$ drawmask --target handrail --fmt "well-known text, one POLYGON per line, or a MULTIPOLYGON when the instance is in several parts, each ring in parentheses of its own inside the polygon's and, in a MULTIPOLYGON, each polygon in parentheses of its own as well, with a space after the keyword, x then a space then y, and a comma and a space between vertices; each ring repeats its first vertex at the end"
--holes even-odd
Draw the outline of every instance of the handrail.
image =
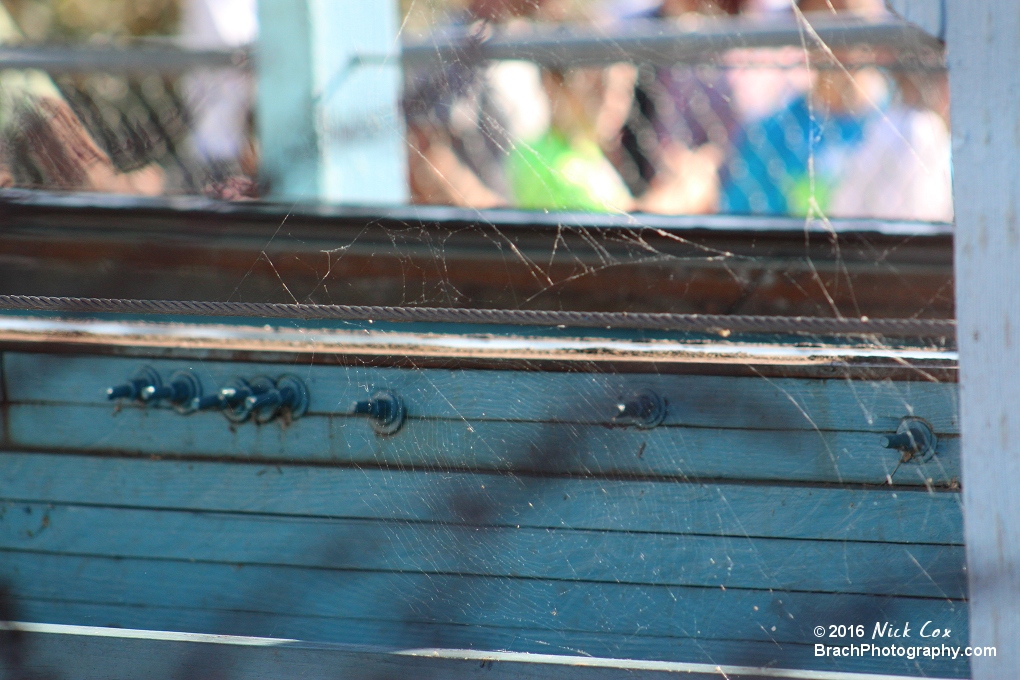
POLYGON ((420 40, 403 43, 403 64, 418 66, 472 57, 481 60, 520 59, 555 67, 604 65, 624 61, 661 65, 704 62, 706 55, 715 55, 735 49, 816 46, 819 39, 831 49, 862 45, 930 52, 930 57, 941 58, 942 44, 916 26, 891 16, 875 19, 854 15, 836 15, 829 13, 806 14, 807 26, 793 16, 757 17, 705 17, 683 22, 672 20, 633 20, 617 24, 612 27, 540 25, 524 30, 505 30, 470 41, 470 28, 442 31, 420 40))
MULTIPOLYGON (((399 54, 361 54, 354 60, 358 63, 374 63, 400 59, 406 67, 425 67, 458 62, 478 63, 489 60, 522 59, 553 67, 604 65, 624 61, 661 65, 681 63, 709 63, 720 54, 735 49, 816 46, 819 41, 834 49, 859 45, 906 50, 908 54, 888 55, 889 64, 912 67, 943 68, 943 44, 914 25, 891 16, 875 19, 856 15, 806 14, 807 26, 793 16, 757 17, 704 17, 685 21, 646 19, 624 21, 610 27, 587 25, 538 25, 479 34, 472 27, 458 27, 440 30, 426 37, 406 40, 399 54)), ((197 49, 173 46, 114 47, 79 46, 0 46, 0 69, 38 69, 50 72, 151 72, 176 73, 198 68, 254 68, 257 64, 257 46, 252 45, 230 49, 197 49)))
POLYGON ((13 47, 0 47, 0 69, 37 69, 51 73, 107 72, 134 73, 178 73, 200 68, 251 68, 252 51, 249 47, 228 50, 208 49, 190 49, 182 47, 115 47, 75 46, 17 46, 13 47))

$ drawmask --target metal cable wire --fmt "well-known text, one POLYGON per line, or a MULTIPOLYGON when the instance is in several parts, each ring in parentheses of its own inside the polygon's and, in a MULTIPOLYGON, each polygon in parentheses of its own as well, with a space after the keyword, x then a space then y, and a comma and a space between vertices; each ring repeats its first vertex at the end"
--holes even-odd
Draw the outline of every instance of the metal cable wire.
POLYGON ((915 337, 954 337, 956 325, 955 320, 937 319, 867 319, 650 313, 564 311, 331 305, 168 300, 136 300, 126 299, 0 295, 0 309, 26 311, 271 318, 281 319, 484 324, 489 325, 519 325, 588 328, 619 328, 719 333, 807 334, 816 335, 869 335, 915 337))

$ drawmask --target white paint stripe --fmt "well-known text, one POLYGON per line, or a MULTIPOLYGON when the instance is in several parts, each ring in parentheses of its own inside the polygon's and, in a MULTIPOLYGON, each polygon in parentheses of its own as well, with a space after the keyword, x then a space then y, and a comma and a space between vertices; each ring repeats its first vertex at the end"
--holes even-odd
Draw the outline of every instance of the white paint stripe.
POLYGON ((229 347, 232 342, 264 344, 266 349, 306 350, 316 348, 337 351, 347 348, 393 352, 442 352, 527 355, 538 358, 559 353, 582 356, 588 360, 625 358, 629 355, 666 360, 798 362, 805 363, 852 359, 890 359, 902 361, 930 360, 956 363, 957 352, 934 349, 905 349, 869 347, 802 347, 774 344, 728 343, 689 343, 664 340, 635 341, 606 338, 561 338, 517 336, 480 336, 359 330, 288 329, 280 327, 224 326, 220 325, 138 322, 99 322, 0 316, 0 333, 52 335, 67 335, 70 341, 81 341, 83 336, 102 341, 116 338, 119 342, 166 339, 215 342, 229 347))
POLYGON ((0 622, 0 630, 17 630, 31 633, 198 643, 256 647, 276 647, 298 645, 303 648, 353 652, 391 654, 400 656, 454 660, 522 663, 593 668, 717 675, 722 678, 733 677, 762 677, 793 680, 913 680, 906 676, 735 666, 727 666, 697 663, 635 660, 497 651, 485 651, 458 649, 426 648, 390 651, 324 643, 308 643, 293 639, 255 637, 147 630, 106 628, 102 627, 24 622, 0 622))
POLYGON ((144 639, 175 642, 191 642, 261 647, 277 646, 299 642, 298 640, 277 638, 267 638, 209 634, 112 628, 89 626, 24 622, 0 622, 0 630, 15 630, 32 633, 132 639, 144 639))

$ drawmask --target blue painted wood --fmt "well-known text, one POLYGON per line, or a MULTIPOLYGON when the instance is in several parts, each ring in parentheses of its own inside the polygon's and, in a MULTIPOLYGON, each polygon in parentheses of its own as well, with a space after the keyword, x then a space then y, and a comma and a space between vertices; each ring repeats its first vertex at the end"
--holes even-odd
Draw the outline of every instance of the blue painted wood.
POLYGON ((0 549, 69 554, 200 561, 212 563, 281 565, 327 569, 514 577, 574 581, 762 589, 835 593, 888 594, 963 599, 966 595, 963 547, 703 536, 562 529, 500 528, 360 520, 337 520, 48 505, 0 502, 0 549))
POLYGON ((702 428, 660 427, 650 430, 555 423, 410 419, 400 432, 390 437, 376 436, 365 419, 352 416, 310 416, 288 425, 282 423, 231 425, 221 414, 205 412, 183 417, 172 410, 130 407, 20 403, 7 406, 8 447, 234 458, 248 461, 263 459, 445 469, 471 469, 595 475, 638 475, 658 477, 884 484, 895 470, 894 483, 907 485, 952 484, 959 478, 958 438, 941 438, 937 456, 928 464, 899 464, 900 452, 882 448, 875 433, 786 430, 721 430, 702 428))
POLYGON ((209 391, 236 377, 294 372, 306 380, 312 392, 311 412, 323 414, 345 413, 354 401, 365 398, 376 388, 387 387, 404 396, 410 416, 459 420, 503 420, 547 422, 607 423, 611 421, 619 397, 643 386, 654 389, 671 404, 665 424, 726 428, 805 430, 840 430, 881 433, 894 431, 901 417, 912 415, 926 418, 939 434, 958 434, 956 385, 928 382, 775 379, 686 375, 572 373, 342 367, 230 362, 194 362, 16 353, 4 353, 3 362, 9 401, 106 404, 105 389, 131 376, 140 365, 151 365, 165 375, 184 368, 195 370, 209 391))
POLYGON ((497 648, 667 659, 933 674, 966 675, 967 661, 907 665, 895 659, 818 660, 810 656, 814 625, 890 621, 951 627, 962 645, 967 627, 959 497, 959 459, 954 386, 930 383, 755 379, 715 377, 422 370, 167 361, 5 353, 6 451, 0 458, 0 553, 0 573, 35 620, 279 636, 380 645, 497 648), (231 425, 217 413, 181 416, 170 409, 106 404, 102 391, 149 362, 165 374, 191 366, 211 388, 236 375, 300 373, 313 389, 312 414, 293 423, 231 425), (940 436, 940 452, 929 465, 898 464, 899 453, 881 448, 879 438, 908 413, 930 419, 940 436), (396 436, 378 437, 364 420, 342 415, 352 402, 383 386, 397 389, 408 402, 410 419, 396 436), (616 400, 636 387, 652 387, 671 402, 668 423, 651 431, 608 426, 616 400))
MULTIPOLYGON (((531 640, 526 633, 490 631, 494 639, 505 639, 504 648, 534 646, 536 651, 523 658, 515 653, 484 653, 465 648, 440 652, 428 650, 389 650, 363 646, 279 641, 270 645, 259 639, 187 636, 184 640, 173 639, 172 634, 145 634, 134 630, 86 629, 75 634, 32 631, 23 633, 28 650, 27 663, 45 677, 56 677, 74 667, 76 680, 108 680, 112 677, 178 680, 182 677, 205 677, 226 671, 235 680, 334 680, 338 677, 372 680, 401 677, 454 679, 483 677, 487 680, 555 680, 579 678, 586 680, 647 680, 681 677, 687 680, 730 677, 751 680, 804 678, 796 671, 783 673, 782 668, 806 668, 824 671, 891 672, 930 677, 967 677, 966 663, 864 657, 838 661, 814 657, 810 646, 786 644, 658 639, 652 644, 684 650, 698 664, 706 664, 708 668, 672 667, 656 669, 654 664, 577 655, 577 648, 558 643, 553 632, 541 642, 531 640), (718 658, 741 658, 744 668, 719 667, 718 658), (759 674, 745 666, 768 667, 759 674)), ((69 605, 69 612, 53 611, 49 603, 28 602, 27 609, 45 616, 116 620, 133 616, 126 608, 69 605)), ((653 638, 586 636, 579 646, 584 649, 633 649, 638 657, 653 638)), ((452 640, 464 637, 463 629, 432 625, 431 637, 452 640)), ((857 680, 851 676, 829 677, 825 680, 857 680)), ((386 637, 373 630, 371 638, 386 637)))
MULTIPOLYGON (((926 620, 952 630, 953 640, 966 641, 967 620, 966 603, 955 600, 710 588, 676 587, 459 576, 343 571, 257 565, 227 565, 185 561, 123 559, 3 552, 2 573, 19 597, 27 601, 166 608, 176 611, 174 622, 185 630, 402 646, 447 646, 473 638, 476 648, 493 648, 485 633, 491 629, 527 630, 535 641, 558 631, 565 639, 576 633, 683 638, 701 640, 744 640, 775 644, 815 642, 812 627, 838 621, 860 623, 871 629, 876 621, 909 622, 916 632, 926 620), (403 624, 438 624, 467 627, 459 641, 423 638, 403 624), (362 640, 360 630, 374 622, 393 623, 387 638, 362 640)), ((155 612, 148 620, 101 622, 161 629, 170 625, 155 612)), ((660 650, 660 658, 684 658, 667 647, 660 650)), ((579 650, 605 656, 607 650, 579 650)))
POLYGON ((336 518, 424 521, 472 525, 635 531, 744 537, 765 537, 962 545, 962 519, 959 493, 930 493, 924 490, 840 488, 735 484, 708 484, 506 476, 502 474, 412 471, 395 474, 389 470, 139 459, 114 457, 7 452, 0 456, 0 498, 27 501, 336 518))

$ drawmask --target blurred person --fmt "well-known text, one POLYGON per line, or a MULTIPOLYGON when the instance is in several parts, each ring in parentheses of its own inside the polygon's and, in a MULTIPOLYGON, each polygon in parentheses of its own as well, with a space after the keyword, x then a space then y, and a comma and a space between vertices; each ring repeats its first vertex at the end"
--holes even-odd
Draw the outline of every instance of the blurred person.
POLYGON ((508 158, 516 144, 536 142, 549 130, 551 116, 549 100, 542 83, 541 68, 533 62, 510 60, 481 64, 472 58, 473 41, 483 41, 495 27, 503 31, 526 30, 536 24, 586 19, 587 5, 575 0, 468 0, 464 8, 449 15, 449 26, 469 29, 471 37, 464 46, 464 57, 429 72, 422 71, 407 73, 404 106, 408 125, 409 169, 412 200, 417 203, 440 203, 481 208, 511 205, 515 198, 506 174, 508 158))
MULTIPOLYGON (((257 175, 258 163, 252 134, 251 115, 254 102, 254 84, 250 74, 236 69, 202 69, 188 74, 184 80, 185 96, 192 118, 190 140, 193 152, 210 170, 212 182, 205 191, 219 198, 233 199, 253 196, 257 193, 252 178, 257 175)), ((194 49, 241 48, 254 43, 258 35, 257 0, 185 0, 182 7, 181 28, 182 42, 194 49)))
POLYGON ((843 216, 863 216, 877 218, 953 222, 951 158, 951 138, 948 123, 948 83, 944 73, 935 79, 921 78, 921 84, 901 73, 896 76, 897 96, 882 118, 868 126, 860 146, 849 160, 830 206, 831 214, 843 216))
MULTIPOLYGON (((530 209, 625 212, 635 210, 664 213, 711 213, 717 204, 717 168, 722 156, 717 146, 708 143, 708 115, 688 126, 681 111, 691 99, 690 91, 675 91, 666 115, 654 118, 658 125, 656 134, 667 141, 655 148, 656 173, 640 184, 625 182, 620 172, 629 130, 626 124, 634 101, 641 101, 639 88, 635 88, 636 70, 629 64, 618 64, 605 69, 574 69, 564 72, 544 69, 541 82, 549 101, 550 124, 540 137, 517 139, 507 164, 515 206, 530 209)), ((663 11, 677 17, 687 11, 721 11, 715 2, 667 0, 662 6, 663 11)), ((720 99, 706 87, 693 107, 703 107, 706 98, 720 99)))
MULTIPOLYGON (((124 174, 115 167, 108 154, 99 147, 47 74, 33 69, 15 70, 0 70, 0 186, 24 185, 56 190, 109 192, 130 194, 159 195, 164 189, 164 173, 160 167, 153 164, 124 174)), ((21 33, 4 7, 0 4, 0 44, 15 44, 21 40, 21 33)))
POLYGON ((575 69, 565 73, 551 70, 543 70, 542 83, 550 101, 551 123, 547 132, 534 142, 517 142, 507 162, 516 206, 527 209, 621 212, 633 211, 699 213, 711 211, 717 200, 716 170, 720 160, 716 148, 707 145, 695 151, 684 150, 670 178, 653 184, 639 196, 634 197, 602 149, 607 130, 619 130, 604 117, 613 118, 613 106, 606 106, 607 81, 612 82, 613 69, 575 69))
MULTIPOLYGON (((804 50, 798 45, 776 48, 743 48, 731 50, 721 57, 731 95, 731 101, 736 117, 741 123, 766 117, 773 114, 810 89, 812 80, 812 73, 805 63, 804 50)), ((789 0, 746 0, 740 13, 761 22, 777 19, 788 19, 793 16, 793 3, 789 0)))
POLYGON ((437 203, 479 208, 502 206, 508 204, 509 192, 504 170, 505 160, 515 138, 531 136, 548 124, 548 105, 540 87, 537 66, 522 62, 503 62, 491 65, 476 62, 470 57, 472 40, 482 40, 493 27, 536 15, 547 0, 470 0, 464 9, 450 14, 447 26, 470 29, 471 37, 464 51, 466 57, 442 65, 439 69, 411 71, 405 77, 404 109, 407 123, 409 177, 412 199, 416 203, 437 203))
MULTIPOLYGON (((855 55, 843 49, 835 54, 839 63, 830 63, 813 73, 809 90, 771 115, 746 121, 736 136, 729 156, 721 169, 721 212, 752 214, 875 217, 889 219, 945 219, 951 210, 948 131, 937 114, 905 105, 894 81, 875 67, 842 67, 842 62, 855 55)), ((848 10, 869 13, 884 11, 879 3, 866 0, 801 0, 799 12, 848 10)))
MULTIPOLYGON (((702 157, 722 157, 738 124, 733 104, 733 95, 724 71, 710 66, 678 65, 671 67, 641 68, 636 71, 632 105, 618 136, 606 151, 633 191, 637 193, 659 184, 672 181, 691 152, 711 144, 714 150, 705 149, 702 157)), ((630 11, 618 11, 617 21, 648 20, 681 21, 703 17, 735 15, 741 11, 746 0, 663 0, 653 6, 630 11)), ((674 207, 661 205, 660 210, 679 213, 684 207, 682 203, 674 207)), ((707 206, 701 211, 714 210, 714 206, 707 206)))

